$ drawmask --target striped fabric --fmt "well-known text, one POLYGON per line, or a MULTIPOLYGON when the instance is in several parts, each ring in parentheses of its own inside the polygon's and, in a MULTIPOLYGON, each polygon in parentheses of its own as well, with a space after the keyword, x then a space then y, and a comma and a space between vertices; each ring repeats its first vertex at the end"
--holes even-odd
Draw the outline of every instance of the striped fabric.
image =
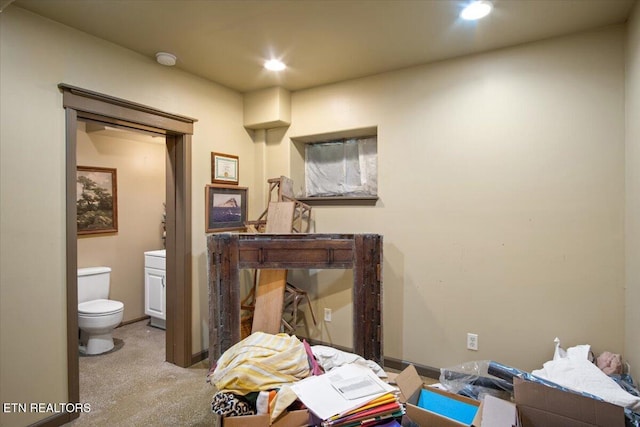
POLYGON ((282 333, 275 335, 268 334, 261 332, 256 332, 225 351, 221 356, 214 371, 209 377, 210 382, 220 391, 227 391, 242 395, 252 392, 268 390, 279 388, 283 385, 297 381, 310 375, 310 368, 303 343, 296 337, 282 333))

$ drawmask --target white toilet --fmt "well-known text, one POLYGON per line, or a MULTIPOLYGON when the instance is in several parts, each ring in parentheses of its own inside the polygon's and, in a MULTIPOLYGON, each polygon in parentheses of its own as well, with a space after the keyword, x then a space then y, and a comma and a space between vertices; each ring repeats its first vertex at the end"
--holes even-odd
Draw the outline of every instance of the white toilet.
POLYGON ((119 301, 108 300, 110 284, 110 275, 111 269, 107 267, 78 268, 78 325, 80 329, 80 352, 89 355, 97 355, 111 350, 114 346, 112 331, 123 319, 124 304, 119 301))

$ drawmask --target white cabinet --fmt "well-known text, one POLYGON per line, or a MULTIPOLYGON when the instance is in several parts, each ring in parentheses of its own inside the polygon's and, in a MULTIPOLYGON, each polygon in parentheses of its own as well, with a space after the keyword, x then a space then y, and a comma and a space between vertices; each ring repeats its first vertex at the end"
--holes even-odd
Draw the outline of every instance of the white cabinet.
POLYGON ((165 329, 166 319, 166 250, 157 250, 145 252, 145 314, 150 316, 150 325, 165 329))

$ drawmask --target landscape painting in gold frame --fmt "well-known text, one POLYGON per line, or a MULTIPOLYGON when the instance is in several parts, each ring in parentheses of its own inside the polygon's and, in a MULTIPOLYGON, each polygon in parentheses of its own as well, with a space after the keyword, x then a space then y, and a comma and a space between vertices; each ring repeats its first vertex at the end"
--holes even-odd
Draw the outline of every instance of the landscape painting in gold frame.
POLYGON ((108 233, 114 233, 118 231, 117 201, 117 174, 115 168, 77 166, 76 186, 77 192, 76 202, 77 216, 77 235, 108 233))

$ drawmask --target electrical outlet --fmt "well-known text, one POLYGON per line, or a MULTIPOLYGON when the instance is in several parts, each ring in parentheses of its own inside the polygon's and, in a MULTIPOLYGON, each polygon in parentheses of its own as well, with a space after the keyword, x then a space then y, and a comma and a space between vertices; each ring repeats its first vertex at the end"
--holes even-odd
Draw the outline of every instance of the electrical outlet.
POLYGON ((467 336, 467 349, 477 351, 478 349, 478 334, 468 333, 467 336))
POLYGON ((332 318, 332 310, 329 308, 324 308, 324 321, 327 322, 331 322, 332 318))

